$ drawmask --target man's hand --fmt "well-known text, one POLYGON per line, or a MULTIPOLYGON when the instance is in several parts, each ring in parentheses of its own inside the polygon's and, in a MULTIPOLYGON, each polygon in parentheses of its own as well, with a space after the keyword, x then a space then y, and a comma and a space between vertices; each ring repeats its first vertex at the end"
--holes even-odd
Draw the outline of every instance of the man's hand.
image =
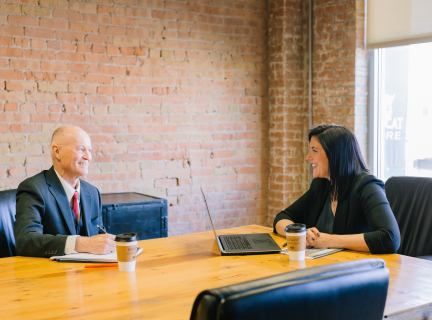
POLYGON ((100 234, 95 236, 89 237, 77 237, 75 245, 75 251, 96 254, 107 254, 115 250, 116 246, 115 239, 115 235, 107 234, 100 234))

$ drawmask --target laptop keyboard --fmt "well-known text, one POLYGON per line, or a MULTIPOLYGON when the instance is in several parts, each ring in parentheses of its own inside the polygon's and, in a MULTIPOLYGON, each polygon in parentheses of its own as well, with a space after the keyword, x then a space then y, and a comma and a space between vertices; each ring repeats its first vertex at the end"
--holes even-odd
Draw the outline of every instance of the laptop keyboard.
POLYGON ((227 237, 224 237, 225 242, 227 247, 227 249, 232 250, 253 249, 252 248, 246 237, 242 236, 231 236, 227 237))

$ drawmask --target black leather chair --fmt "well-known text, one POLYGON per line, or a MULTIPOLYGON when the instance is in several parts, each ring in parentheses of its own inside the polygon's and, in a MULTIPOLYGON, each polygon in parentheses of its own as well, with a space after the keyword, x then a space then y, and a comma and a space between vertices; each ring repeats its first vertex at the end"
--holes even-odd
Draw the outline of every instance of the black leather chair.
POLYGON ((13 225, 15 220, 16 206, 16 194, 17 190, 15 188, 14 190, 0 191, 0 258, 14 256, 18 255, 17 254, 13 229, 13 225))
POLYGON ((401 244, 397 253, 410 256, 432 260, 432 178, 414 177, 391 177, 386 182, 386 195, 399 226, 401 235, 401 244))
POLYGON ((389 272, 382 259, 364 259, 289 272, 261 279, 201 292, 196 298, 191 315, 191 320, 266 319, 288 319, 303 320, 318 319, 322 320, 333 319, 367 320, 382 319, 388 290, 389 272))

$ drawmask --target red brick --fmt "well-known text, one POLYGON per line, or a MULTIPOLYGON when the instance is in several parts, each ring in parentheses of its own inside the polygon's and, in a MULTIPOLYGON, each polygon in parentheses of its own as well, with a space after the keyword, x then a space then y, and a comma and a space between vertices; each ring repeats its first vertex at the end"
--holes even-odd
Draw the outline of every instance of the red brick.
POLYGON ((34 92, 30 93, 26 93, 26 98, 28 101, 47 102, 52 102, 56 100, 55 94, 49 93, 45 93, 34 92))
POLYGON ((112 60, 113 63, 119 65, 136 65, 137 63, 137 58, 135 57, 113 57, 112 60))
POLYGON ((56 55, 56 60, 60 60, 75 62, 82 62, 83 60, 83 56, 81 53, 71 52, 61 52, 56 55))
MULTIPOLYGON (((0 45, 5 46, 12 46, 14 42, 12 37, 0 36, 0 45)), ((22 39, 21 38, 17 38, 18 41, 22 39)))
POLYGON ((18 111, 18 103, 14 102, 8 102, 4 104, 4 111, 18 111))
POLYGON ((59 123, 60 121, 60 114, 50 113, 32 113, 34 114, 30 114, 30 122, 50 123, 59 123))
POLYGON ((41 130, 41 126, 36 124, 11 124, 10 127, 10 131, 14 133, 29 133, 40 132, 41 130))
MULTIPOLYGON (((84 78, 84 76, 79 74, 69 73, 59 73, 55 75, 55 79, 58 81, 65 82, 83 82, 84 78)), ((72 64, 72 68, 73 70, 73 66, 72 64)))
POLYGON ((150 16, 150 10, 146 9, 142 9, 132 8, 125 7, 125 15, 128 16, 133 16, 141 18, 149 18, 150 16))
POLYGON ((110 76, 94 75, 87 75, 85 76, 85 80, 87 83, 106 84, 111 84, 112 80, 110 76))
POLYGON ((226 158, 233 157, 234 155, 234 151, 230 150, 219 150, 221 151, 216 151, 212 152, 211 158, 226 158))
POLYGON ((85 103, 85 95, 80 94, 66 93, 57 93, 57 101, 61 103, 85 103))
POLYGON ((106 35, 125 35, 126 33, 125 28, 123 27, 110 26, 112 25, 108 26, 99 26, 99 34, 106 35))
POLYGON ((126 47, 121 47, 120 49, 120 53, 125 56, 130 56, 135 55, 136 48, 126 47))
POLYGON ((20 166, 10 166, 8 171, 10 176, 20 176, 24 175, 25 169, 24 171, 24 167, 20 166))
POLYGON ((107 14, 124 15, 124 8, 119 6, 114 6, 98 5, 97 10, 98 13, 107 14))
POLYGON ((113 100, 115 104, 128 105, 135 105, 140 103, 140 97, 122 96, 115 96, 114 95, 113 100))
POLYGON ((137 26, 137 21, 135 18, 125 17, 113 16, 111 20, 111 22, 113 25, 130 26, 137 26))
POLYGON ((70 70, 70 66, 68 63, 62 62, 54 62, 42 61, 41 64, 41 70, 52 71, 68 71, 70 70))
POLYGON ((33 176, 40 172, 41 172, 41 170, 39 166, 26 166, 26 176, 29 177, 33 176))
POLYGON ((9 133, 9 124, 5 123, 0 123, 0 133, 9 133))
POLYGON ((88 102, 89 104, 102 105, 107 105, 111 103, 111 99, 109 97, 99 96, 89 96, 88 98, 88 102))
POLYGON ((119 53, 119 47, 115 46, 107 46, 107 54, 112 55, 120 54, 119 53))
POLYGON ((35 82, 23 82, 11 81, 7 81, 6 84, 6 90, 10 90, 29 91, 35 91, 37 90, 37 86, 35 82))
POLYGON ((90 121, 90 117, 87 115, 69 114, 63 114, 62 117, 62 123, 72 123, 76 124, 80 123, 84 124, 85 123, 89 123, 90 121))
POLYGON ((2 79, 17 80, 22 80, 23 78, 23 72, 19 71, 7 70, 1 70, 1 77, 2 79))
POLYGON ((55 37, 54 31, 49 29, 40 28, 36 28, 26 27, 25 30, 25 36, 28 37, 33 38, 37 38, 54 39, 55 37))
POLYGON ((23 36, 24 34, 24 29, 23 27, 15 26, 6 26, 2 25, 4 26, 0 26, 0 33, 1 35, 14 36, 23 36))
POLYGON ((99 86, 97 90, 98 94, 104 94, 109 95, 122 94, 124 93, 124 89, 123 87, 115 86, 117 87, 109 86, 99 86))
POLYGON ((170 187, 177 186, 177 179, 155 179, 155 187, 157 188, 166 187, 170 187))
POLYGON ((0 56, 9 57, 13 57, 22 58, 23 56, 23 50, 21 49, 6 47, 0 47, 0 56))
POLYGON ((84 42, 84 33, 68 31, 63 31, 57 30, 56 33, 56 37, 58 40, 69 41, 80 42, 84 42))
POLYGON ((39 70, 40 68, 40 63, 39 61, 29 60, 19 60, 11 59, 10 62, 10 67, 13 69, 18 69, 35 70, 39 70))
POLYGON ((98 67, 96 64, 80 63, 73 63, 71 67, 71 71, 73 72, 82 73, 97 73, 98 67))
POLYGON ((113 177, 114 178, 112 173, 89 173, 87 177, 89 181, 89 182, 96 181, 113 181, 113 177))
POLYGON ((69 29, 71 30, 78 31, 86 33, 97 33, 98 27, 96 24, 83 23, 79 22, 73 22, 72 20, 69 24, 69 29))
MULTIPOLYGON (((56 51, 61 49, 62 42, 61 41, 49 40, 47 42, 47 48, 50 50, 56 50, 56 51)), ((50 51, 50 53, 52 53, 53 58, 51 59, 54 59, 54 52, 50 51)), ((57 35, 58 33, 60 31, 57 31, 57 35)))
POLYGON ((38 19, 37 17, 27 16, 19 16, 9 15, 7 18, 8 24, 14 25, 27 26, 37 26, 38 24, 38 19))
POLYGON ((128 128, 129 133, 139 133, 143 134, 146 133, 151 133, 152 131, 152 127, 147 125, 129 125, 128 128))
POLYGON ((178 129, 176 125, 157 125, 153 126, 153 132, 158 133, 172 133, 177 132, 178 129))
POLYGON ((103 65, 99 66, 99 72, 103 74, 122 75, 123 75, 126 73, 126 69, 124 67, 106 66, 103 65))
POLYGON ((64 20, 57 19, 41 18, 40 17, 39 25, 40 27, 45 28, 52 29, 67 30, 68 28, 68 21, 64 20))
MULTIPOLYGON (((92 23, 101 24, 110 24, 110 17, 106 15, 94 14, 83 14, 83 21, 92 23)), ((85 30, 86 29, 82 30, 85 31, 85 30)))

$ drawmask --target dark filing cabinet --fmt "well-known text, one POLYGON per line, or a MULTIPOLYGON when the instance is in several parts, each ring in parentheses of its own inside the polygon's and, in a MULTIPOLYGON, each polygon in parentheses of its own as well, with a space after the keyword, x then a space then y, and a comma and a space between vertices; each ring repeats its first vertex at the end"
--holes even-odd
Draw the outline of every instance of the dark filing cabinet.
POLYGON ((102 217, 104 226, 107 232, 114 235, 129 232, 136 232, 140 240, 152 239, 156 238, 167 237, 167 200, 133 192, 117 193, 102 194, 102 217))

